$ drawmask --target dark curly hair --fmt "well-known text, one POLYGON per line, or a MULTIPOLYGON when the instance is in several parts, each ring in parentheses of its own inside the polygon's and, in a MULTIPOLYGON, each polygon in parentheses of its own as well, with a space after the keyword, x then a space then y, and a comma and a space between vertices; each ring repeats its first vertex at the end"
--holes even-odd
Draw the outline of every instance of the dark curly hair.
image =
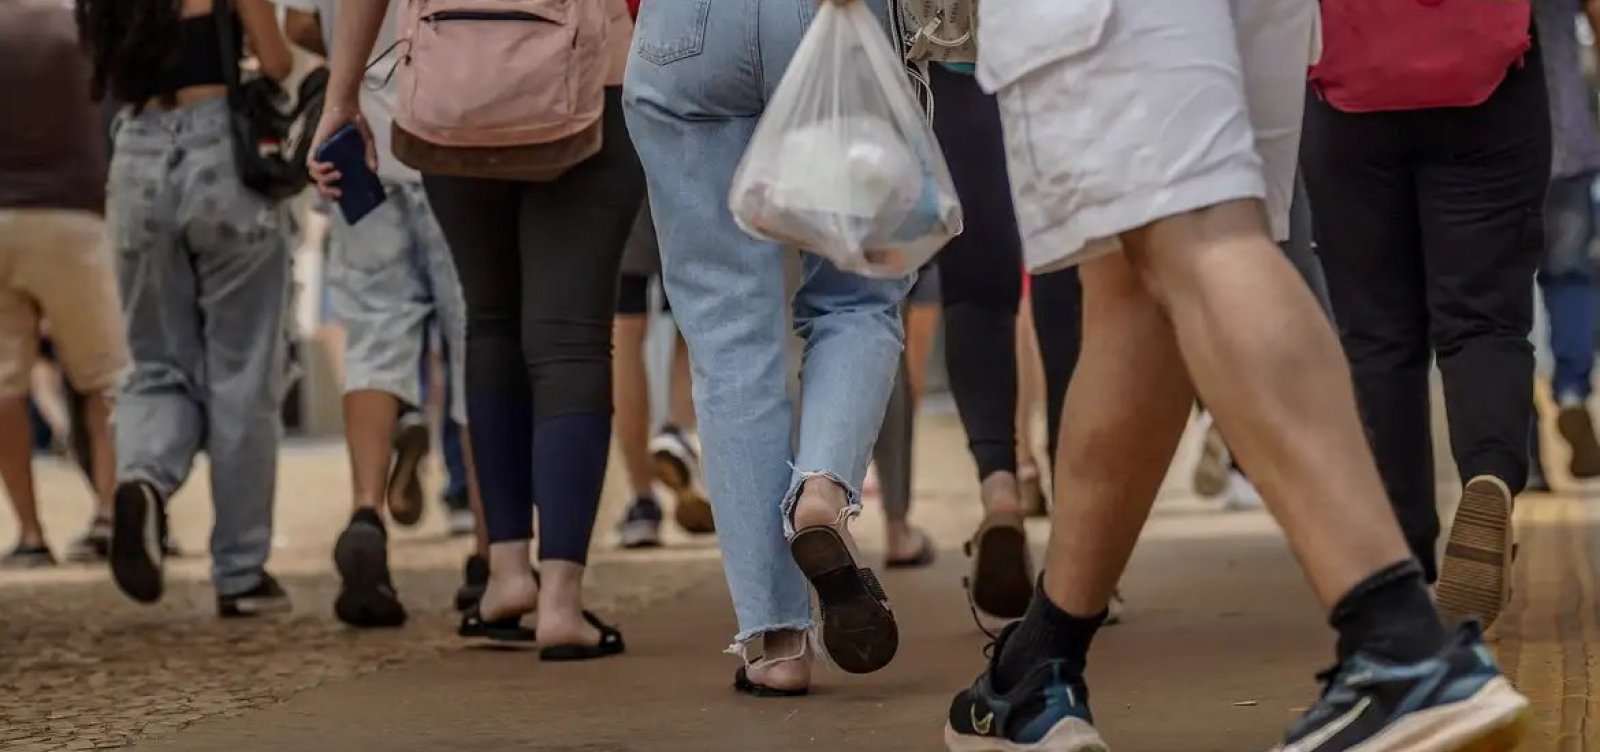
POLYGON ((91 83, 94 96, 101 101, 108 96, 119 102, 140 104, 157 95, 156 84, 163 72, 170 71, 177 63, 181 48, 179 0, 76 0, 76 14, 81 42, 90 52, 93 62, 91 83))

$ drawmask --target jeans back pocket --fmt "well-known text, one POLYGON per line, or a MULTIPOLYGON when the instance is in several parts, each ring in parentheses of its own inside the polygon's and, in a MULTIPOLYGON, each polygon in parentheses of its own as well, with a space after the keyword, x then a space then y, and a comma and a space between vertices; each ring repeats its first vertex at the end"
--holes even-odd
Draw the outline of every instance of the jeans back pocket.
POLYGON ((657 65, 664 65, 699 55, 704 49, 710 10, 711 0, 658 0, 642 4, 635 31, 634 50, 640 58, 657 65))

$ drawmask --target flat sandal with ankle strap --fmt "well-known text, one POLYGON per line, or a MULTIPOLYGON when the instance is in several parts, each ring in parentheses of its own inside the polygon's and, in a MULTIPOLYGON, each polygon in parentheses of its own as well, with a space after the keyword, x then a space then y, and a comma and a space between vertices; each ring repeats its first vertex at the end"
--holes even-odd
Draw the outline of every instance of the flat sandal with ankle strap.
POLYGON ((898 649, 898 629, 886 595, 878 579, 871 569, 860 566, 850 544, 847 524, 854 511, 846 507, 832 524, 810 526, 797 530, 789 541, 792 556, 815 590, 821 610, 821 640, 831 660, 846 672, 861 674, 877 671, 890 663, 898 649))

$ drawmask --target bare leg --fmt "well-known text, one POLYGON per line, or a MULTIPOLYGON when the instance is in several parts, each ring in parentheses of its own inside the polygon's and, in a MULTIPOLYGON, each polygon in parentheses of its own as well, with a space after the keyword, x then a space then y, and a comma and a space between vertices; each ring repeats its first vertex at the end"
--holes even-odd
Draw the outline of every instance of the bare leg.
POLYGON ((1079 363, 1068 388, 1063 419, 1055 485, 1056 504, 1044 585, 1052 600, 1065 611, 1087 617, 1106 610, 1153 503, 1161 481, 1181 437, 1193 397, 1169 323, 1122 256, 1108 256, 1087 263, 1081 268, 1084 288, 1084 335, 1079 363))
POLYGON ((938 329, 942 308, 936 303, 926 304, 911 304, 906 307, 905 320, 905 355, 909 379, 912 410, 914 414, 924 390, 928 360, 931 355, 933 342, 938 329))
POLYGON ((478 557, 488 558, 490 551, 481 491, 476 470, 474 449, 470 439, 470 432, 462 429, 460 436, 462 451, 467 473, 467 483, 469 506, 474 518, 474 552, 478 557))
MULTIPOLYGON (((1260 201, 1235 201, 1160 221, 1124 236, 1128 259, 1173 323, 1190 376, 1281 525, 1323 605, 1330 609, 1357 583, 1386 566, 1409 557, 1357 415, 1350 377, 1336 336, 1315 299, 1266 232, 1260 201)), ((1108 447, 1106 436, 1100 435, 1089 449, 1108 447)), ((1125 420, 1121 425, 1132 429, 1140 423, 1125 420)), ((1114 461, 1115 455, 1107 450, 1102 461, 1114 461)))
POLYGON ((623 456, 630 489, 634 498, 651 496, 655 472, 649 448, 651 415, 649 386, 643 352, 643 345, 649 317, 642 315, 616 315, 613 328, 613 362, 614 437, 623 456))
POLYGON ((110 519, 116 483, 116 475, 114 445, 110 424, 112 405, 106 393, 84 395, 84 421, 91 455, 89 464, 97 500, 96 518, 110 519))
POLYGON ((585 567, 574 562, 555 560, 544 560, 540 562, 541 582, 538 593, 538 635, 541 646, 576 645, 594 645, 602 638, 600 632, 583 618, 583 597, 582 586, 585 567))
POLYGON ((27 396, 0 399, 0 475, 18 520, 20 544, 31 546, 41 545, 44 540, 38 513, 32 469, 32 449, 27 396))
POLYGON ((346 394, 343 399, 346 439, 352 471, 353 508, 380 510, 384 507, 395 430, 400 407, 399 399, 388 393, 374 390, 358 390, 346 394))
POLYGON ((1019 384, 1017 408, 1017 454, 1019 475, 1026 475, 1028 470, 1038 473, 1035 457, 1036 436, 1034 430, 1034 416, 1042 409, 1044 393, 1043 368, 1037 342, 1037 334, 1034 326, 1031 303, 1025 298, 1019 308, 1016 330, 1017 367, 1019 384))
POLYGON ((696 421, 692 391, 693 386, 691 364, 686 342, 681 335, 676 335, 671 368, 671 374, 669 416, 671 423, 686 431, 695 427, 696 421))

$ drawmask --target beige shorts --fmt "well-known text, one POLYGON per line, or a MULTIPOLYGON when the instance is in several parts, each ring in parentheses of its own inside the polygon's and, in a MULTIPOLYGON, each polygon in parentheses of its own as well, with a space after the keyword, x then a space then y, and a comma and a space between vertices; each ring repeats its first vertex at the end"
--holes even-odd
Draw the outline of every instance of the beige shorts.
POLYGON ((1240 198, 1264 198, 1276 238, 1286 240, 1299 143, 1307 67, 1317 54, 1319 10, 1318 0, 986 0, 981 6, 979 79, 986 88, 997 93, 1004 124, 1008 162, 1027 264, 1034 272, 1055 269, 1118 250, 1118 235, 1173 215, 1240 198))
POLYGON ((43 209, 0 209, 0 397, 15 397, 29 394, 31 371, 39 352, 41 323, 45 323, 69 382, 81 393, 103 393, 113 388, 129 362, 112 258, 105 240, 105 224, 99 216, 82 211, 43 209))

